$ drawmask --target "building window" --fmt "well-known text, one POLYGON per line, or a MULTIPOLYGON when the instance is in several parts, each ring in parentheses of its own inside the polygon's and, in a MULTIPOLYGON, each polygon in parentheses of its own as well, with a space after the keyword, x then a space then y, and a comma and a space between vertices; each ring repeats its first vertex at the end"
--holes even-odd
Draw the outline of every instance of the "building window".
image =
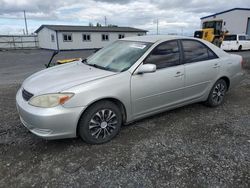
POLYGON ((83 36, 83 41, 91 41, 91 37, 90 34, 85 34, 81 35, 83 36))
POLYGON ((72 42, 72 34, 63 34, 63 41, 66 42, 72 42))
POLYGON ((51 34, 51 41, 54 42, 55 42, 55 38, 54 34, 51 34))
POLYGON ((119 34, 118 37, 118 39, 121 39, 125 37, 125 34, 119 34))
POLYGON ((107 34, 102 34, 102 41, 108 41, 109 39, 109 35, 107 34))
POLYGON ((145 34, 141 33, 136 34, 139 36, 143 36, 145 34))

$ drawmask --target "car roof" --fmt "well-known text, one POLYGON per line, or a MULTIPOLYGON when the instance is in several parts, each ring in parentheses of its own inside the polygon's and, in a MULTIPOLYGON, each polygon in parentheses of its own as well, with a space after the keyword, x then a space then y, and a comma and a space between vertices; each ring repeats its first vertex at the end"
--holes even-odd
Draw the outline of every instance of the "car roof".
POLYGON ((164 41, 176 39, 194 39, 193 37, 189 37, 173 35, 145 35, 143 36, 127 37, 123 39, 120 40, 124 40, 131 41, 146 42, 155 43, 159 41, 164 41))
POLYGON ((234 35, 243 36, 249 36, 246 34, 235 34, 231 33, 233 34, 227 34, 224 36, 230 36, 234 35))
POLYGON ((119 40, 128 41, 134 41, 143 42, 156 43, 160 43, 166 41, 177 39, 190 39, 202 42, 203 43, 215 52, 219 57, 225 56, 229 55, 226 52, 209 42, 198 38, 182 36, 174 35, 143 35, 145 36, 127 37, 119 40))

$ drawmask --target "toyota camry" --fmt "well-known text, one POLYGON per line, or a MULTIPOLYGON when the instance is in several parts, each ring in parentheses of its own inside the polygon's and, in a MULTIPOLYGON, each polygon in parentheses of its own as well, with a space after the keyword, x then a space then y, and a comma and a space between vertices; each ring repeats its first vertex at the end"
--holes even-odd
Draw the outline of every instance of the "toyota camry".
POLYGON ((161 36, 146 36, 130 37, 119 40, 103 48, 88 58, 71 63, 57 66, 43 70, 32 75, 24 81, 16 96, 17 107, 22 124, 36 135, 48 139, 70 138, 80 136, 86 143, 97 144, 104 143, 115 137, 119 132, 122 125, 161 112, 197 102, 203 102, 209 106, 214 107, 222 104, 228 90, 239 84, 243 77, 241 56, 229 54, 210 43, 199 39, 175 36, 161 36))

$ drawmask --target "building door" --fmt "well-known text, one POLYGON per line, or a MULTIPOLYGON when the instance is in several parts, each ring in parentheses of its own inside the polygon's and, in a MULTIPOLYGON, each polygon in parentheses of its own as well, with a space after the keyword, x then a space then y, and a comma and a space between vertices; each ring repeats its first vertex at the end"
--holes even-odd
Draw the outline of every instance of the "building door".
POLYGON ((250 36, 250 18, 248 18, 247 29, 246 34, 250 36))

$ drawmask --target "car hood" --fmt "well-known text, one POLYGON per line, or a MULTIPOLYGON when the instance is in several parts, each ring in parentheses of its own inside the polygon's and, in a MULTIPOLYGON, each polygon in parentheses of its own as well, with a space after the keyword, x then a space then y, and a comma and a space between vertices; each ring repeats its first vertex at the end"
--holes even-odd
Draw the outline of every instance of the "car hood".
POLYGON ((36 95, 39 94, 59 92, 70 88, 77 85, 81 84, 98 79, 113 75, 118 73, 109 71, 103 70, 86 65, 81 62, 74 62, 68 64, 60 65, 50 68, 43 70, 32 75, 25 80, 22 86, 27 91, 36 95))

